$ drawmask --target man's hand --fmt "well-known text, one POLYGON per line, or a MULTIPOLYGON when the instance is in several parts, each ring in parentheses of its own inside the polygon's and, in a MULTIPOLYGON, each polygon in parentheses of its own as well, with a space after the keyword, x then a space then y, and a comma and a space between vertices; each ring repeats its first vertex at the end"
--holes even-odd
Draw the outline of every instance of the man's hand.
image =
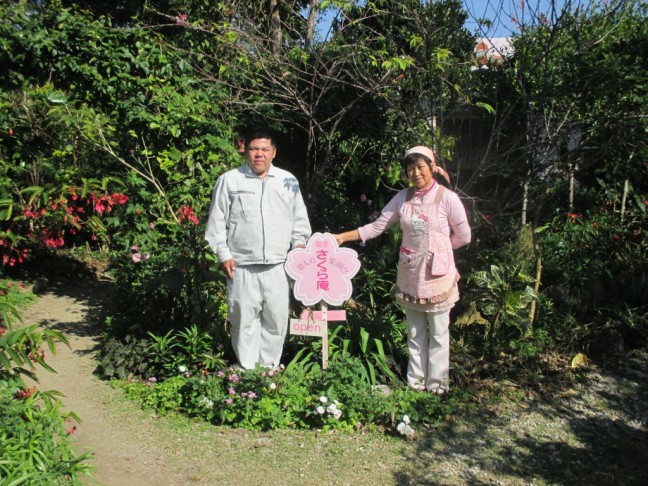
POLYGON ((236 264, 233 258, 220 263, 220 267, 224 270, 228 279, 232 279, 233 278, 233 274, 236 268, 236 264))

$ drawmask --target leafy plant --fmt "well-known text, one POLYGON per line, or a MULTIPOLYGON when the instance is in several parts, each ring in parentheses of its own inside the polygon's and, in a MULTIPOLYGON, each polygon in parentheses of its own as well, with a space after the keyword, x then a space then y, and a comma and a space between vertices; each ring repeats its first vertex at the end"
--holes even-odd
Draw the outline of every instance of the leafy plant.
POLYGON ((69 436, 75 429, 74 422, 80 421, 75 414, 61 411, 62 405, 55 392, 43 392, 37 391, 24 398, 16 398, 13 388, 0 378, 0 407, 3 412, 0 416, 0 481, 4 484, 46 484, 73 483, 89 472, 91 466, 86 462, 90 457, 90 453, 75 454, 69 436))
POLYGON ((534 280, 520 270, 519 266, 511 265, 491 265, 489 270, 475 272, 469 277, 469 282, 474 284, 477 289, 473 298, 477 309, 486 319, 488 323, 485 340, 491 354, 498 343, 514 336, 521 337, 525 336, 530 330, 530 320, 528 316, 528 307, 537 297, 530 285, 534 280), (510 333, 515 330, 515 335, 510 333))
POLYGON ((47 346, 51 353, 55 352, 57 343, 69 344, 67 339, 60 331, 50 330, 38 331, 39 325, 29 325, 21 327, 15 329, 11 322, 15 318, 20 318, 19 312, 11 302, 7 288, 8 282, 0 282, 0 380, 26 387, 22 376, 27 376, 36 381, 36 375, 31 371, 33 362, 51 372, 55 371, 46 363, 43 346, 47 346))
POLYGON ((20 315, 13 303, 24 300, 16 295, 11 282, 1 281, 0 286, 0 410, 0 481, 4 484, 54 484, 60 481, 73 481, 88 470, 88 465, 84 462, 90 454, 75 455, 68 437, 72 420, 79 420, 73 412, 63 413, 56 391, 42 392, 35 386, 28 387, 22 379, 26 376, 37 381, 32 365, 38 364, 48 371, 54 371, 46 362, 44 346, 54 353, 57 343, 68 344, 67 338, 60 332, 53 330, 38 331, 39 325, 29 325, 15 328, 12 323, 14 318, 20 319, 20 315))
POLYGON ((112 337, 102 344, 100 361, 97 369, 97 373, 104 378, 110 379, 114 378, 125 379, 131 376, 143 377, 147 378, 154 375, 156 370, 154 363, 155 354, 150 352, 151 346, 150 340, 137 338, 132 335, 128 335, 121 341, 112 337))

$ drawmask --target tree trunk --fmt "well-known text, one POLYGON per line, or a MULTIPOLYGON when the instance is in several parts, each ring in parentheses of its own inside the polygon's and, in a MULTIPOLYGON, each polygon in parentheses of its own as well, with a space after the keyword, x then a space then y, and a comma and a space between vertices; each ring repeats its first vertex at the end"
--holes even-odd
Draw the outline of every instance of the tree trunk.
POLYGON ((624 183, 624 187, 622 196, 621 207, 620 216, 621 222, 623 224, 626 207, 627 198, 629 191, 629 180, 630 179, 626 178, 624 183))
POLYGON ((526 225, 527 213, 528 208, 529 190, 529 180, 527 179, 528 180, 524 183, 523 190, 523 201, 521 219, 521 225, 524 226, 526 225))
POLYGON ((281 20, 279 8, 280 2, 282 0, 270 0, 270 36, 272 44, 272 52, 275 57, 279 56, 281 51, 282 41, 281 20))
POLYGON ((312 46, 314 36, 317 17, 319 9, 319 5, 318 0, 310 0, 310 7, 309 14, 307 22, 307 33, 305 41, 305 48, 308 52, 312 46))
MULTIPOLYGON (((535 242, 534 244, 536 256, 536 275, 534 289, 536 296, 539 296, 542 274, 542 256, 539 249, 539 245, 535 242)), ((537 306, 537 300, 532 300, 529 315, 530 325, 532 328, 534 324, 537 306)), ((533 240, 536 240, 535 235, 533 240)))
POLYGON ((576 168, 573 164, 569 164, 569 208, 570 212, 574 212, 574 203, 575 183, 575 172, 576 168))

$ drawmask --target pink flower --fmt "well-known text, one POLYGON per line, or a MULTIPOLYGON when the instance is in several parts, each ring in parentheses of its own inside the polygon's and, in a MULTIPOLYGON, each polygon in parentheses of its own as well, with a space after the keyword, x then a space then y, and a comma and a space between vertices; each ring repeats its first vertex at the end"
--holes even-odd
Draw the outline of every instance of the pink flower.
POLYGON ((136 252, 140 251, 139 250, 139 246, 138 245, 134 245, 131 247, 131 251, 136 252))
POLYGON ((246 398, 248 395, 248 393, 244 392, 242 392, 241 395, 242 398, 246 398))
POLYGON ((229 398, 225 400, 225 402, 227 405, 231 405, 233 401, 233 399, 229 398))
POLYGON ((216 373, 217 377, 222 378, 226 375, 221 371, 219 371, 216 373))
POLYGON ((237 374, 233 374, 229 375, 229 381, 234 383, 238 382, 240 378, 239 377, 237 374))
POLYGON ((138 263, 141 261, 142 257, 143 256, 139 253, 134 253, 131 257, 132 261, 136 263, 138 263))
POLYGON ((255 392, 250 391, 248 394, 248 397, 251 399, 257 398, 255 397, 257 396, 255 392))
POLYGON ((233 388, 229 388, 228 392, 230 396, 231 395, 235 395, 236 393, 234 389, 233 388))

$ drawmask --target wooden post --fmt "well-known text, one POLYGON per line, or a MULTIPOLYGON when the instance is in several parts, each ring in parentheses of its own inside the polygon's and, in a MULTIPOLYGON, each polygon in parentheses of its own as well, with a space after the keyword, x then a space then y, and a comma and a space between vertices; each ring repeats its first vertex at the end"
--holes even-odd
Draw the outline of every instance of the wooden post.
MULTIPOLYGON (((322 337, 322 369, 328 369, 328 325, 325 332, 322 337)), ((328 324, 327 313, 328 305, 325 301, 321 301, 321 311, 322 313, 321 320, 328 324)))

